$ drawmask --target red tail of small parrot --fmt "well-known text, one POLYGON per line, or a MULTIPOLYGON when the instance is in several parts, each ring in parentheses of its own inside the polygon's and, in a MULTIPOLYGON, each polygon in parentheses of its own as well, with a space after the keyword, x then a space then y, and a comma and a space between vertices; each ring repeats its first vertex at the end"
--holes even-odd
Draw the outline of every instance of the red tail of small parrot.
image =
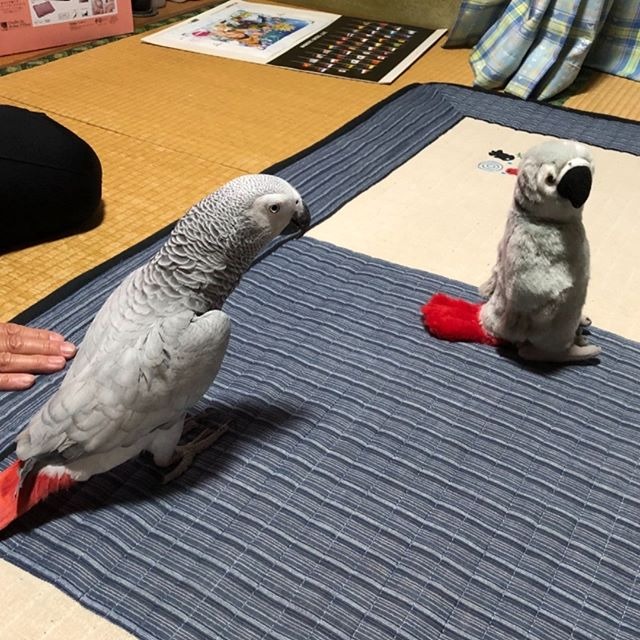
POLYGON ((471 303, 467 301, 450 297, 442 293, 436 293, 422 308, 422 318, 425 326, 434 337, 454 342, 459 341, 474 342, 495 345, 500 344, 500 340, 486 332, 480 321, 479 314, 483 303, 471 303))
POLYGON ((40 470, 33 481, 28 480, 18 492, 20 478, 19 473, 21 463, 17 461, 0 473, 0 531, 6 527, 24 513, 53 493, 69 488, 75 482, 68 473, 53 476, 47 474, 44 470, 40 470))

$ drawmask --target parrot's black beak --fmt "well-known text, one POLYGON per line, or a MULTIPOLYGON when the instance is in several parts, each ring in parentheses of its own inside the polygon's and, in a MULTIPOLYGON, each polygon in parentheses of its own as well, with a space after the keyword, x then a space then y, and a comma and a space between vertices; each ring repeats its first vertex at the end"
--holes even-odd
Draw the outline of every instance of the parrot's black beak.
POLYGON ((560 196, 569 200, 575 209, 582 207, 588 198, 592 187, 592 174, 590 168, 583 165, 570 168, 562 177, 557 186, 557 191, 560 196))
POLYGON ((303 235, 309 228, 311 223, 311 216, 308 208, 306 204, 302 201, 302 208, 296 211, 290 222, 284 230, 283 230, 281 235, 290 235, 295 234, 299 236, 303 235))

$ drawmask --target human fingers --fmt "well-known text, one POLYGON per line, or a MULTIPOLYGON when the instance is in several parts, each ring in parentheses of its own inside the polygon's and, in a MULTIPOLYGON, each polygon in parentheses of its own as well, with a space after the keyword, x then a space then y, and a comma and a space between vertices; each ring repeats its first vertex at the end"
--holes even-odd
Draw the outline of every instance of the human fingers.
POLYGON ((17 391, 26 389, 32 386, 35 381, 35 376, 30 374, 18 373, 0 373, 0 391, 17 391))
POLYGON ((29 355, 6 352, 0 352, 0 373, 49 373, 57 371, 63 368, 67 362, 64 356, 54 355, 29 355))
POLYGON ((9 322, 0 322, 0 336, 9 335, 22 335, 42 339, 47 339, 55 341, 64 341, 64 336, 57 332, 49 330, 31 327, 9 322))
POLYGON ((72 357, 76 351, 76 347, 72 343, 65 341, 63 336, 54 332, 24 327, 17 325, 5 324, 0 327, 0 351, 14 354, 63 356, 67 358, 72 357))

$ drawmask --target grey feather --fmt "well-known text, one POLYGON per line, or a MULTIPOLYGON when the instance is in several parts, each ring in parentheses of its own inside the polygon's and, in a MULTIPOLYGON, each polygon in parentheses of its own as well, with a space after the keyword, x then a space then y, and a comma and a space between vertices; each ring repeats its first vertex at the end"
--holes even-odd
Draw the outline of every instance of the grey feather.
POLYGON ((260 250, 293 220, 306 227, 309 213, 299 194, 285 181, 274 176, 256 175, 239 177, 198 203, 179 221, 165 244, 149 262, 129 275, 109 297, 95 317, 60 388, 32 419, 17 440, 17 456, 31 466, 36 461, 64 465, 74 478, 81 481, 115 466, 146 449, 165 461, 180 434, 186 410, 198 400, 213 381, 221 365, 230 338, 230 319, 220 308, 260 250))
POLYGON ((583 145, 575 142, 554 140, 545 142, 531 149, 523 156, 503 237, 499 244, 497 260, 490 277, 480 288, 480 293, 488 298, 481 311, 480 319, 487 331, 495 336, 519 346, 520 355, 528 359, 560 361, 592 358, 600 353, 599 348, 576 341, 589 279, 589 247, 582 219, 583 206, 589 194, 594 166, 590 151, 583 145))

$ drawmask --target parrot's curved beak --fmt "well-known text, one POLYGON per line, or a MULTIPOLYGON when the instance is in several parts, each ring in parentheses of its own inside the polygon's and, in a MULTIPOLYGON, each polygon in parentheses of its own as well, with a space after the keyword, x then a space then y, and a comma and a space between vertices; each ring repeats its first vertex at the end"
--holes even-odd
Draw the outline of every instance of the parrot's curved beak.
POLYGON ((570 201, 573 207, 577 209, 583 206, 589 196, 592 185, 592 173, 590 167, 583 164, 577 166, 573 166, 568 169, 561 178, 557 186, 557 191, 560 196, 570 201))
POLYGON ((311 223, 311 215, 306 203, 301 202, 302 206, 297 209, 290 222, 280 235, 288 235, 295 234, 299 236, 303 235, 309 228, 311 223))

